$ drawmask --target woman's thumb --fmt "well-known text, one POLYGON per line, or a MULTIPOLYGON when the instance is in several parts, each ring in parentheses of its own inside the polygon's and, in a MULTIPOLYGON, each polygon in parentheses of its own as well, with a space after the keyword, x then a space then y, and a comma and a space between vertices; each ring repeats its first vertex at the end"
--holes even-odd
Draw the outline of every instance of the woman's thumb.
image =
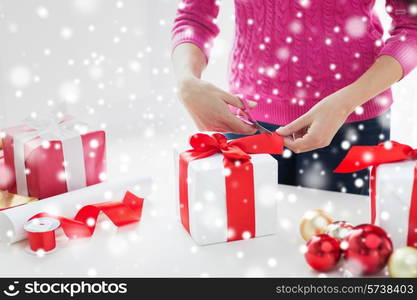
POLYGON ((306 122, 306 118, 300 117, 302 118, 297 119, 290 123, 285 126, 283 126, 279 127, 276 131, 279 135, 283 136, 287 136, 291 135, 296 132, 302 129, 307 126, 306 122))

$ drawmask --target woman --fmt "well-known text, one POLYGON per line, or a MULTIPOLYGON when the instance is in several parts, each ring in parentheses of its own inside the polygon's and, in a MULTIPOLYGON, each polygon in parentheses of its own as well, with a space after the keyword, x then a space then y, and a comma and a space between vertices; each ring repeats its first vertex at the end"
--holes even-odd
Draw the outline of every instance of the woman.
MULTIPOLYGON (((381 40, 383 32, 379 19, 373 12, 374 0, 235 0, 236 20, 235 38, 231 55, 229 80, 230 92, 226 92, 211 84, 200 79, 208 60, 213 40, 220 31, 215 21, 219 10, 219 0, 184 0, 180 3, 173 29, 173 62, 178 82, 179 96, 200 130, 220 131, 246 135, 255 133, 256 129, 239 119, 236 114, 244 116, 242 99, 249 104, 253 116, 265 127, 285 136, 285 146, 294 152, 277 158, 279 162, 279 179, 280 183, 362 194, 368 194, 367 170, 353 174, 333 174, 332 170, 338 165, 352 144, 375 145, 390 138, 390 131, 386 120, 389 116, 389 109, 393 101, 390 86, 408 74, 417 64, 417 16, 410 0, 386 0, 386 9, 393 20, 390 38, 385 42, 381 40)), ((238 137, 229 133, 229 138, 238 137)))

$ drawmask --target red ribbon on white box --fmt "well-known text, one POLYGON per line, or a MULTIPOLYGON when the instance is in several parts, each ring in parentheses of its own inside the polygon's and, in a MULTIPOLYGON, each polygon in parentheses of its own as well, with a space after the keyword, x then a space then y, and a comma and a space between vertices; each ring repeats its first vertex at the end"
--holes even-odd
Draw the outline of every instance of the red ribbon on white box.
MULTIPOLYGON (((377 169, 379 165, 388 163, 405 161, 410 160, 417 160, 417 150, 407 145, 393 141, 389 141, 380 144, 377 146, 353 146, 349 151, 344 159, 334 171, 338 173, 349 173, 371 167, 370 178, 371 215, 371 223, 375 224, 376 220, 377 204, 376 191, 377 169)), ((413 184, 409 209, 408 224, 407 245, 413 247, 417 247, 417 166, 415 166, 414 171, 413 184)))
POLYGON ((17 194, 29 196, 27 181, 27 172, 25 164, 25 144, 35 138, 40 137, 39 143, 44 146, 47 146, 48 140, 56 140, 61 141, 64 160, 64 172, 63 176, 66 181, 68 191, 78 189, 86 186, 86 179, 83 148, 80 132, 75 128, 82 123, 67 118, 59 122, 48 119, 40 120, 28 119, 24 122, 30 129, 13 136, 14 150, 14 160, 17 194))
POLYGON ((217 153, 221 153, 224 157, 223 162, 224 168, 231 172, 225 177, 226 195, 227 227, 229 234, 226 241, 232 241, 255 236, 255 206, 253 168, 250 154, 281 154, 283 150, 283 141, 282 137, 275 133, 271 134, 261 134, 250 136, 228 141, 224 135, 217 133, 211 135, 199 133, 192 136, 190 139, 191 150, 180 153, 179 170, 179 184, 181 221, 186 230, 190 233, 190 223, 188 193, 188 166, 191 161, 209 157, 217 153))

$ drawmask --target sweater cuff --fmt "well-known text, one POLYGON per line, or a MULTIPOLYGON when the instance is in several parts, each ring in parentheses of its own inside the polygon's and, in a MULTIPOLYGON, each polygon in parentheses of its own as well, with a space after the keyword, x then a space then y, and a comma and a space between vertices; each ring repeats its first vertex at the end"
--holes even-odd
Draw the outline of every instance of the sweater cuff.
POLYGON ((210 52, 213 45, 213 39, 206 34, 202 32, 197 30, 193 27, 186 27, 179 30, 175 31, 172 37, 172 51, 179 45, 183 43, 191 43, 199 47, 204 54, 206 58, 206 64, 210 57, 210 52))
MULTIPOLYGON (((403 74, 401 79, 410 73, 417 65, 417 41, 412 38, 407 39, 403 40, 404 38, 397 36, 389 38, 386 43, 380 52, 378 56, 387 55, 391 56, 399 62, 403 70, 403 74)), ((407 35, 402 35, 405 37, 407 35)))

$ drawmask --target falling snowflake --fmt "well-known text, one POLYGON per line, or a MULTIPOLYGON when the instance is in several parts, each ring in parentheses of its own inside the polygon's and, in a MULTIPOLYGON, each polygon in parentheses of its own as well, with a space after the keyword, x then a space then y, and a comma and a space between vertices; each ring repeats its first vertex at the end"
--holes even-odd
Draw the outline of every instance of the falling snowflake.
POLYGON ((59 89, 59 94, 62 100, 68 103, 75 103, 79 100, 80 94, 80 89, 78 84, 77 84, 73 81, 69 81, 62 84, 61 85, 59 89))
POLYGON ((366 22, 360 17, 355 17, 357 16, 347 19, 345 26, 345 30, 349 36, 355 38, 359 38, 363 36, 366 32, 367 31, 366 26, 366 22))
POLYGON ((42 19, 45 19, 49 17, 49 11, 46 7, 42 6, 38 6, 40 7, 37 7, 36 11, 37 15, 42 19))
POLYGON ((30 83, 32 79, 32 75, 30 70, 28 67, 24 66, 16 66, 11 70, 10 75, 10 80, 13 86, 17 88, 23 88, 27 87, 30 83))
POLYGON ((78 12, 84 14, 91 14, 97 11, 98 7, 99 7, 100 1, 98 0, 74 0, 73 3, 74 9, 78 12))

